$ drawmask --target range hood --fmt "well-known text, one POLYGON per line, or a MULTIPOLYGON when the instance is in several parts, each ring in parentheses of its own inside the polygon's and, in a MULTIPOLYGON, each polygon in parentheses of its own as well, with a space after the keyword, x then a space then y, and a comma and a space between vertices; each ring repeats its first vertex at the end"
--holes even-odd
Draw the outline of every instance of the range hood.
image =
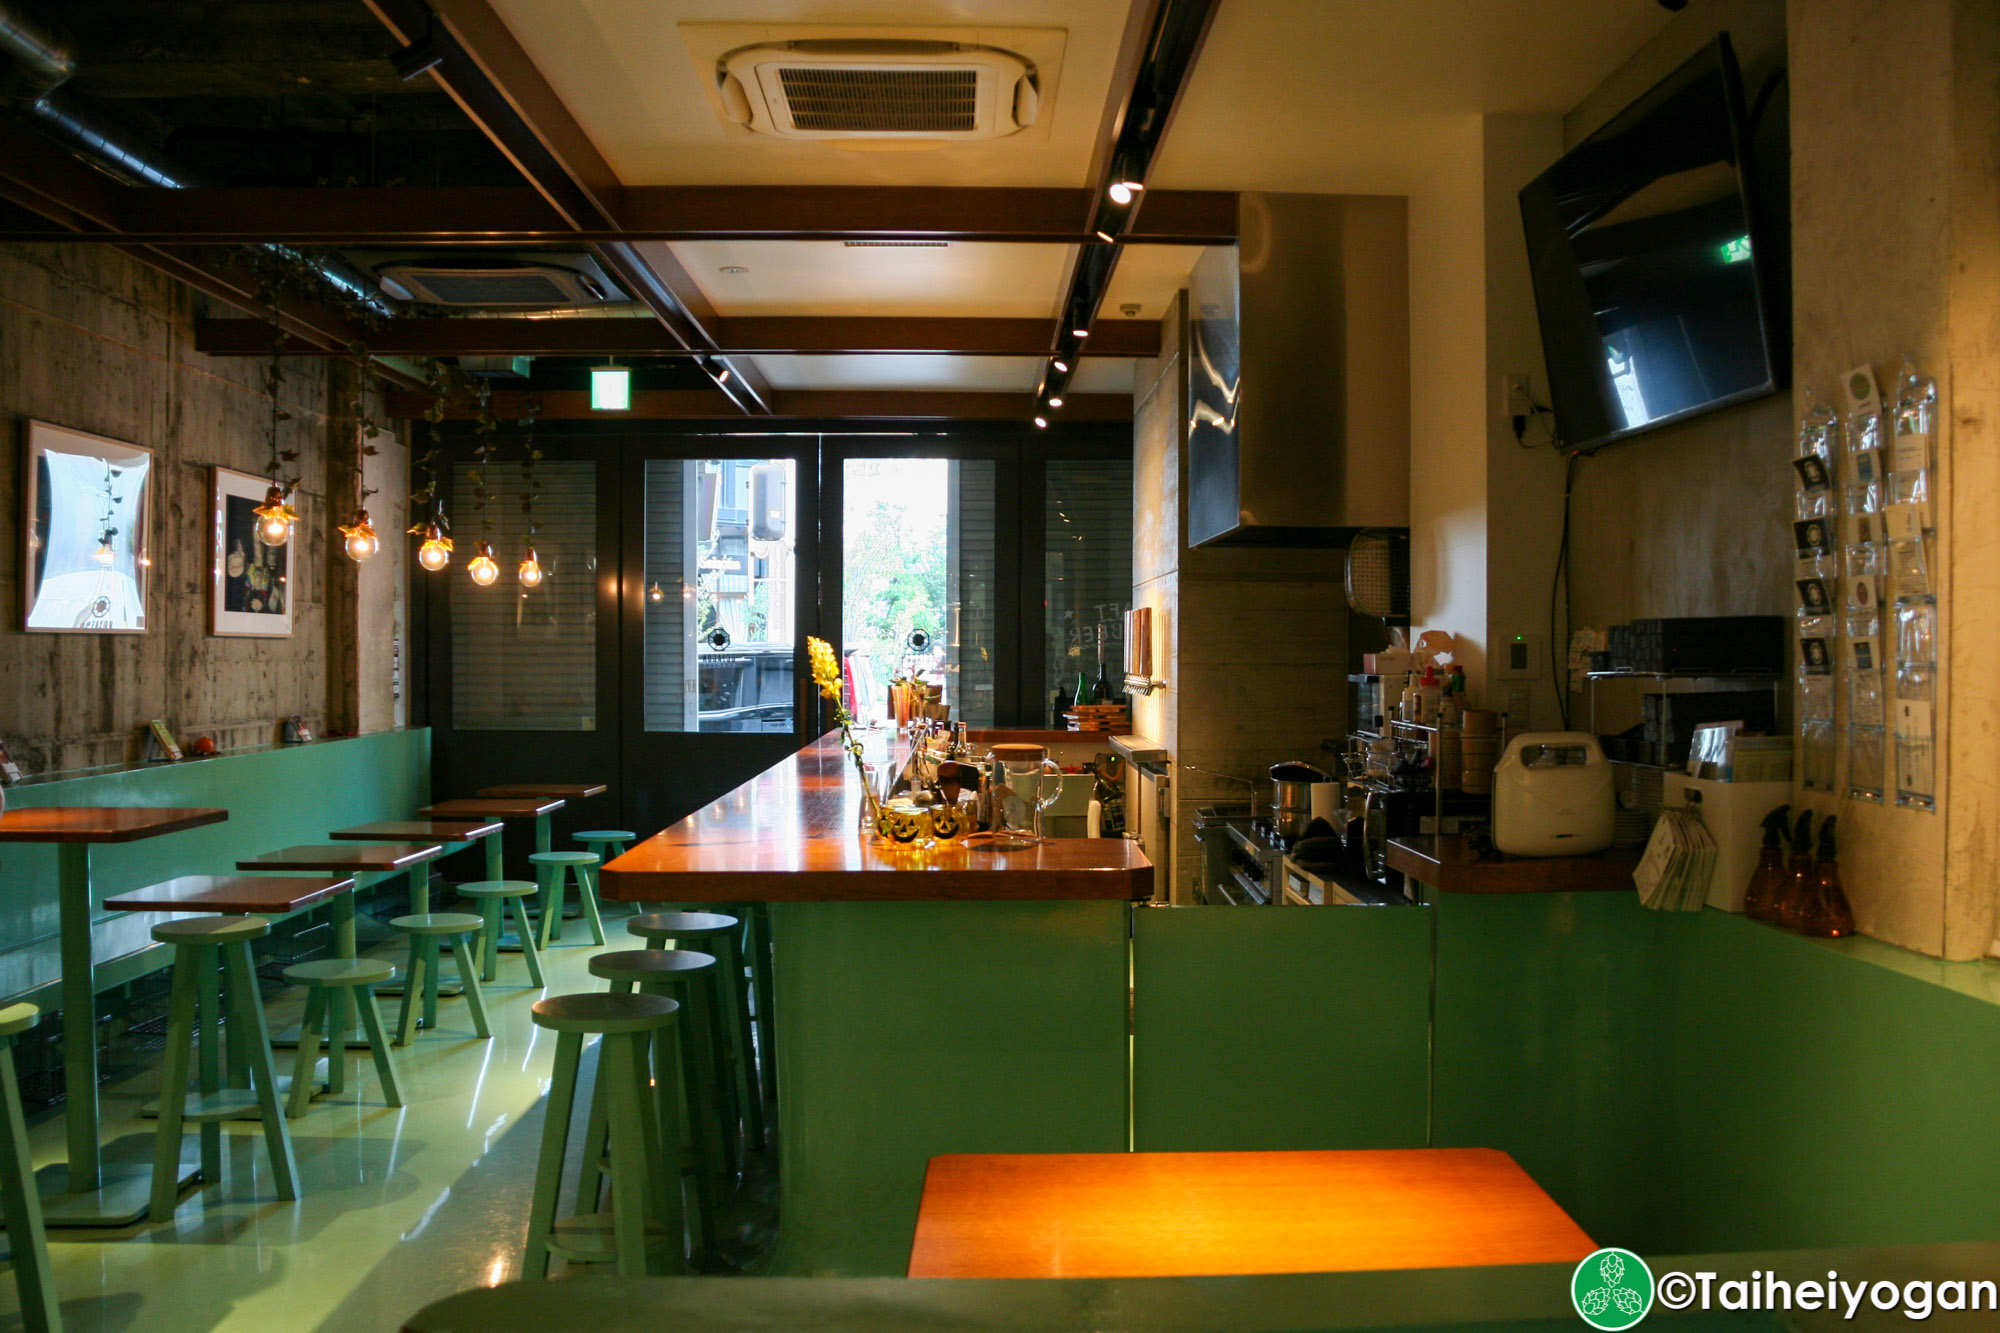
POLYGON ((1361 528, 1409 525, 1409 369, 1407 209, 1401 197, 1244 193, 1239 245, 1207 247, 1190 276, 1186 373, 1188 413, 1188 544, 1337 548, 1361 528))

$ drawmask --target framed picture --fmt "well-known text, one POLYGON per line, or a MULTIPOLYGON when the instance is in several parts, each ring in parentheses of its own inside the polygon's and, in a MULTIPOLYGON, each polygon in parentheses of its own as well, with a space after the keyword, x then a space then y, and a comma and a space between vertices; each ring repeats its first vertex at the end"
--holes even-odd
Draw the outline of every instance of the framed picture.
POLYGON ((31 631, 79 633, 144 633, 151 563, 148 540, 152 506, 152 452, 147 449, 40 421, 25 423, 24 469, 23 561, 24 627, 31 631))
POLYGON ((270 483, 267 478, 217 466, 213 470, 211 576, 211 634, 221 636, 288 637, 292 634, 297 565, 291 543, 273 548, 258 541, 255 509, 264 502, 270 483))

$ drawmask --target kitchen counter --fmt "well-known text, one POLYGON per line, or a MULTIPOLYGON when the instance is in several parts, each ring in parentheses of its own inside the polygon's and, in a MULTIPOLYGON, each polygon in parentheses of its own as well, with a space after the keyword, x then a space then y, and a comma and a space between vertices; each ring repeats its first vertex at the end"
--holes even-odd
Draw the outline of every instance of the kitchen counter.
POLYGON ((600 879, 601 896, 617 901, 788 902, 840 901, 1061 900, 1131 901, 1148 899, 1153 892, 1153 868, 1135 842, 1117 838, 1051 839, 1032 849, 1014 852, 944 846, 927 852, 881 844, 859 832, 863 797, 860 779, 836 732, 830 733, 603 866, 600 879))
POLYGON ((1635 891, 1632 873, 1640 860, 1640 849, 1615 849, 1589 856, 1536 858, 1477 852, 1467 837, 1455 836, 1413 836, 1391 839, 1386 850, 1386 862, 1392 868, 1440 893, 1498 894, 1635 891))

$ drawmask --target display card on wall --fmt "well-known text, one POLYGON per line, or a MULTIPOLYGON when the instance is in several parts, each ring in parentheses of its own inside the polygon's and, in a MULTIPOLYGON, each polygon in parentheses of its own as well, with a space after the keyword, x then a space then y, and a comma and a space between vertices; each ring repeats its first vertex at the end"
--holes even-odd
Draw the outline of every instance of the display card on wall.
POLYGON ((270 547, 259 540, 256 508, 264 502, 270 483, 266 477, 215 467, 211 517, 211 633, 220 636, 290 637, 293 626, 293 605, 300 591, 297 565, 290 544, 270 547))

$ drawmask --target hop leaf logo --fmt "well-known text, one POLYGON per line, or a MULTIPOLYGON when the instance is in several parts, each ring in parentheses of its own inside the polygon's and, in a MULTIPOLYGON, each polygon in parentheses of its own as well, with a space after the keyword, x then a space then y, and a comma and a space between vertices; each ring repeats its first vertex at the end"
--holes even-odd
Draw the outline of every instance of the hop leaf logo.
POLYGON ((1627 1329, 1639 1322, 1650 1309, 1654 1293, 1652 1276, 1643 1261, 1629 1251, 1604 1249, 1586 1258, 1575 1269, 1572 1280, 1572 1300, 1579 1314, 1591 1327, 1608 1332, 1627 1329))

